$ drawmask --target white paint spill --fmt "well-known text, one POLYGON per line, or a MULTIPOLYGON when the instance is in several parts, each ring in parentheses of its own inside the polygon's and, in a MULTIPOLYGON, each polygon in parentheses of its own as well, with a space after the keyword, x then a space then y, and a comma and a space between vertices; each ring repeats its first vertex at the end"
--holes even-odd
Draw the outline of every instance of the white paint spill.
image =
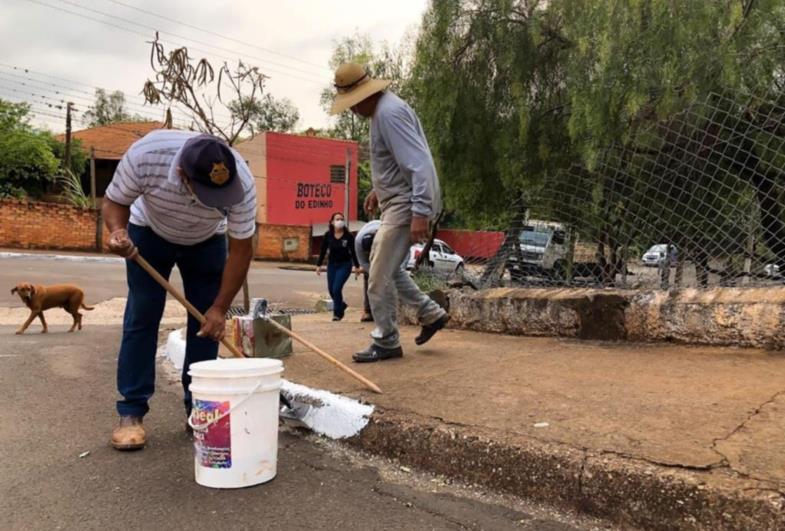
POLYGON ((29 259, 50 260, 80 262, 113 263, 121 262, 125 260, 119 257, 105 256, 64 255, 48 254, 29 253, 13 252, 0 252, 0 258, 21 259, 29 259))
MULTIPOLYGON (((323 390, 311 388, 282 379, 282 391, 296 400, 306 403, 312 406, 302 422, 314 432, 332 439, 342 439, 355 436, 368 424, 370 415, 375 411, 372 405, 363 404, 359 401, 323 390)), ((166 358, 178 371, 182 370, 185 354, 185 328, 181 328, 170 333, 165 344, 159 347, 158 356, 166 358)))
POLYGON ((168 336, 166 343, 160 346, 157 352, 157 356, 166 358, 178 371, 182 370, 184 364, 186 344, 185 336, 186 330, 184 327, 171 332, 168 336))
POLYGON ((282 390, 297 400, 313 405, 303 421, 307 425, 315 432, 333 439, 342 439, 351 437, 356 435, 368 424, 370 415, 375 411, 372 405, 363 404, 356 400, 329 392, 325 390, 314 389, 298 384, 290 382, 284 379, 282 383, 282 390))

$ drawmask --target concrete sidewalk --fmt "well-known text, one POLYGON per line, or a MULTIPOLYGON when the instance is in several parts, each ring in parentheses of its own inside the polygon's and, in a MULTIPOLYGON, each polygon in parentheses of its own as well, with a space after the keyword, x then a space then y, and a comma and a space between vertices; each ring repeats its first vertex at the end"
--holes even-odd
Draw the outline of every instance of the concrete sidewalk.
MULTIPOLYGON (((286 363, 286 377, 300 383, 360 397, 378 406, 380 411, 355 444, 440 473, 455 474, 472 481, 525 496, 554 501, 616 519, 619 523, 654 528, 785 529, 785 352, 662 344, 605 343, 549 338, 526 338, 452 330, 442 332, 426 346, 414 347, 415 327, 403 330, 404 359, 354 367, 381 386, 385 394, 373 395, 315 355, 298 346, 286 363)), ((360 324, 355 313, 341 323, 332 323, 325 314, 296 316, 293 329, 349 364, 352 352, 366 345, 371 326, 360 324)))

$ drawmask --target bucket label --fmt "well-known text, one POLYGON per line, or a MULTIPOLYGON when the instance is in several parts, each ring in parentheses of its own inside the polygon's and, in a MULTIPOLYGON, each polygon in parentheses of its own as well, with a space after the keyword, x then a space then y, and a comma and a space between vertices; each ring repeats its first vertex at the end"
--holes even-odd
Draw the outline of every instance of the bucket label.
MULTIPOLYGON (((197 458, 201 466, 209 468, 231 468, 231 428, 230 421, 231 415, 227 415, 203 430, 194 430, 194 444, 197 458)), ((197 427, 208 423, 229 411, 231 402, 208 401, 195 399, 193 403, 193 424, 197 427)))

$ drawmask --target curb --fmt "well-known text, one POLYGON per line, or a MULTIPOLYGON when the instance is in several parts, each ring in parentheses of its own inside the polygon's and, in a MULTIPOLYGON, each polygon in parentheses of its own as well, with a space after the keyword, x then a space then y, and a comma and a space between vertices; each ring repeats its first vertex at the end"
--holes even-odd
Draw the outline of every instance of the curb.
POLYGON ((277 268, 281 270, 294 271, 311 272, 315 272, 316 268, 314 265, 281 265, 277 268))
POLYGON ((81 262, 104 263, 116 263, 125 262, 124 258, 109 256, 83 255, 69 255, 55 254, 35 253, 13 252, 6 252, 4 251, 0 253, 0 259, 27 259, 47 261, 60 261, 81 262))
POLYGON ((650 463, 639 459, 473 428, 378 408, 360 435, 346 441, 353 447, 400 461, 405 464, 525 498, 561 506, 610 520, 622 526, 634 526, 649 529, 734 529, 785 530, 785 495, 770 484, 743 477, 728 469, 694 469, 650 463))
MULTIPOLYGON (((748 347, 785 350, 785 286, 753 287, 752 288, 718 287, 704 290, 688 289, 665 291, 627 291, 616 289, 582 288, 497 288, 476 291, 452 289, 445 292, 450 305, 451 328, 512 335, 558 337, 607 341, 672 342, 700 345, 748 347)), ((416 312, 399 304, 399 314, 406 323, 417 324, 416 312)))

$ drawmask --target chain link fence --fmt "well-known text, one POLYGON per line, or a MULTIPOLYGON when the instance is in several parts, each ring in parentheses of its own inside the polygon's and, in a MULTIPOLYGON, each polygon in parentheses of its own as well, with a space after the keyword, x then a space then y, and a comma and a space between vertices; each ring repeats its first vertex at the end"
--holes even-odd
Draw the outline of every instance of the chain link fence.
POLYGON ((453 263, 439 263, 440 254, 418 275, 442 278, 442 284, 468 284, 478 288, 505 286, 582 286, 636 289, 705 288, 713 286, 762 286, 782 284, 785 272, 785 95, 745 99, 712 94, 667 120, 652 119, 635 127, 632 137, 622 145, 608 146, 591 169, 578 165, 524 191, 511 206, 506 230, 482 234, 459 255, 447 243, 440 249, 453 263))

